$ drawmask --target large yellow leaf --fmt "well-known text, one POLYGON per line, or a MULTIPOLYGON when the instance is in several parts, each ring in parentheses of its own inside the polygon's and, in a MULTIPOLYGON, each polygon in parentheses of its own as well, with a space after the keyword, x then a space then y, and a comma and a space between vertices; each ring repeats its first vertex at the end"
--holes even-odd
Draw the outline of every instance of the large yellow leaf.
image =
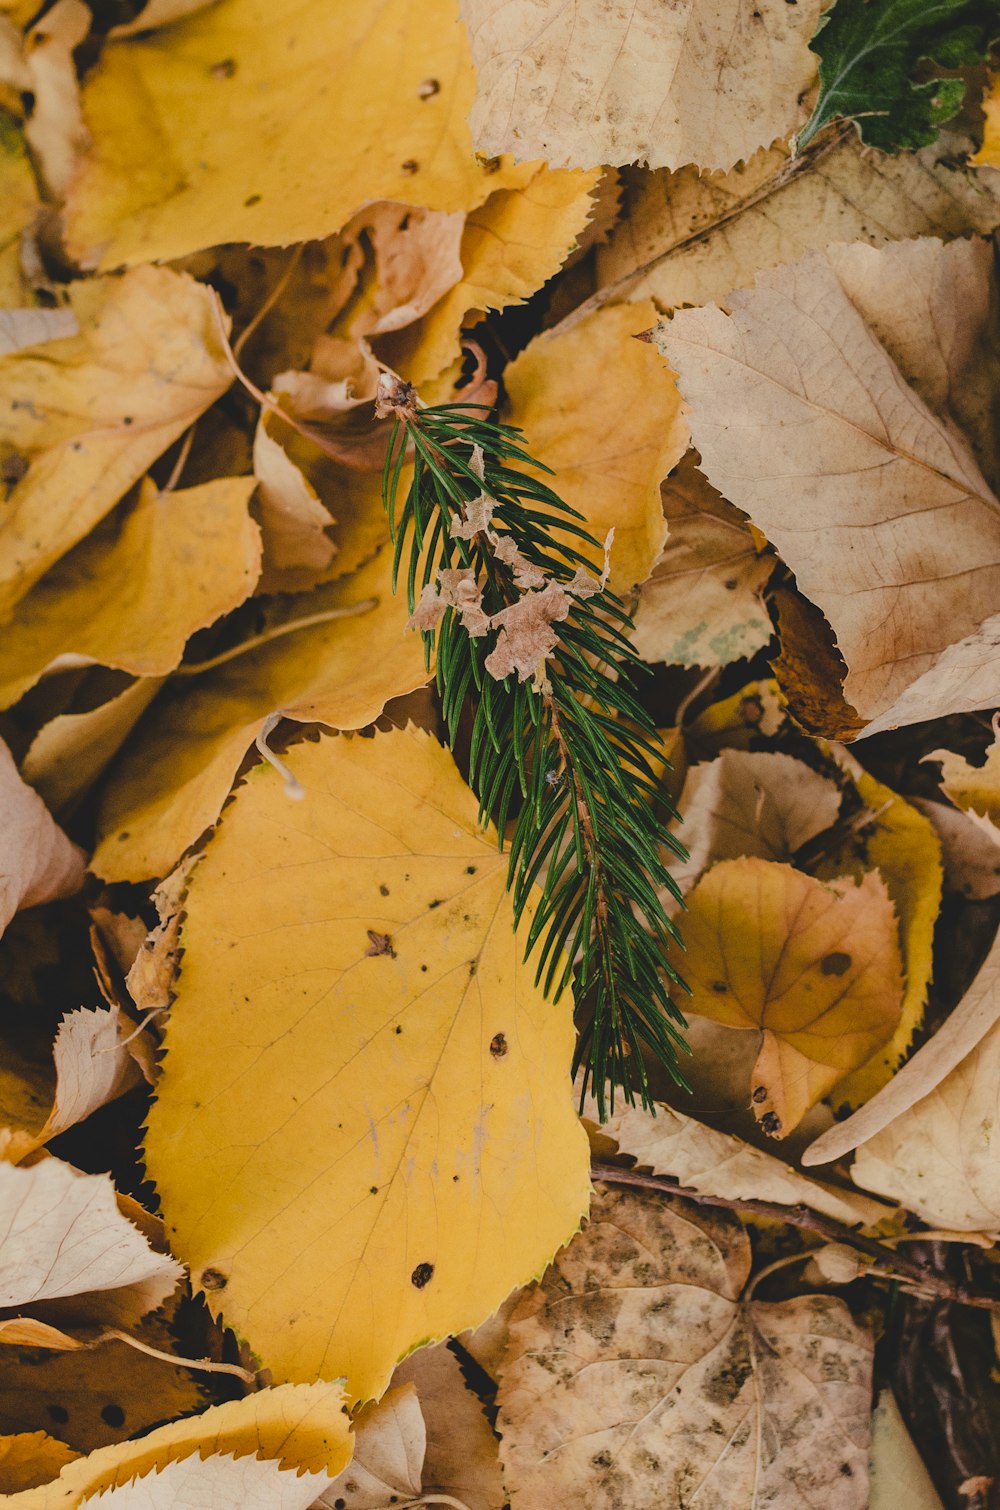
POLYGON ((447 753, 429 736, 411 727, 369 739, 325 738, 292 749, 287 762, 306 790, 303 802, 290 803, 274 770, 256 769, 237 794, 190 885, 181 937, 183 968, 167 1033, 164 1071, 148 1125, 146 1163, 161 1197, 170 1239, 217 1307, 279 1379, 346 1376, 351 1397, 364 1400, 383 1391, 396 1361, 418 1344, 484 1320, 514 1286, 539 1273, 588 1208, 589 1168, 586 1138, 574 1113, 569 1076, 573 1037, 570 1006, 546 1003, 522 957, 532 907, 514 936, 506 857, 476 825, 477 805, 447 753))
POLYGON ((406 632, 406 597, 394 595, 390 586, 391 554, 383 552, 359 572, 327 589, 293 600, 294 616, 347 613, 280 636, 181 686, 155 707, 111 774, 99 813, 98 844, 90 867, 106 880, 135 880, 165 876, 186 848, 217 820, 242 760, 271 714, 353 730, 375 721, 388 700, 414 690, 428 679, 419 635, 406 632))
POLYGON ((665 309, 721 301, 735 287, 752 286, 757 273, 836 242, 867 241, 872 244, 933 234, 948 239, 974 232, 989 233, 1000 220, 1000 198, 984 177, 958 163, 958 154, 944 153, 941 145, 893 156, 866 149, 853 131, 835 145, 823 140, 790 165, 788 148, 781 143, 763 150, 728 173, 700 174, 694 168, 629 175, 628 215, 617 224, 607 247, 597 250, 598 275, 602 287, 622 279, 629 298, 651 297, 665 309))
POLYGON ((512 1504, 524 1510, 577 1506, 592 1510, 763 1510, 802 1510, 806 1506, 866 1510, 872 1338, 853 1320, 843 1300, 808 1294, 771 1305, 743 1296, 751 1261, 749 1237, 731 1212, 708 1212, 684 1201, 651 1200, 635 1192, 598 1187, 590 1225, 560 1253, 540 1284, 524 1292, 511 1317, 509 1343, 501 1366, 498 1426, 505 1483, 512 1504))
POLYGON ((189 277, 149 266, 120 277, 72 283, 69 297, 79 324, 80 334, 18 351, 0 360, 0 383, 5 399, 0 411, 0 450, 19 477, 7 499, 0 529, 0 613, 7 614, 54 561, 88 533, 167 446, 231 384, 231 374, 223 358, 212 293, 189 277))
POLYGON ((253 590, 260 567, 260 534, 247 509, 255 484, 254 478, 223 477, 202 486, 162 495, 147 478, 137 503, 124 519, 94 532, 62 560, 21 600, 0 641, 0 707, 14 703, 61 656, 68 655, 145 676, 163 676, 178 664, 189 636, 238 606, 253 590))
POLYGON ((340 1384, 317 1383, 268 1389, 162 1426, 142 1438, 106 1446, 68 1464, 52 1483, 9 1497, 11 1510, 73 1510, 90 1498, 197 1454, 230 1454, 235 1457, 272 1459, 284 1467, 333 1476, 349 1462, 351 1453, 349 1426, 340 1384))
MULTIPOLYGON (((612 527, 616 530, 611 555, 611 582, 618 591, 626 591, 648 578, 668 534, 660 498, 660 483, 686 452, 688 432, 676 386, 650 346, 634 338, 654 324, 657 315, 651 300, 594 311, 566 331, 539 335, 504 372, 510 407, 508 422, 523 429, 530 453, 557 475, 546 479, 561 496, 584 516, 587 529, 601 542, 612 527), (601 379, 613 372, 613 384, 601 379)), ((599 566, 600 551, 592 558, 599 566)))
POLYGON ((477 92, 471 120, 475 145, 484 151, 544 157, 555 167, 642 162, 651 166, 725 168, 794 130, 805 117, 800 99, 815 74, 816 60, 807 47, 820 15, 819 0, 789 6, 785 0, 684 0, 665 9, 659 0, 599 6, 583 0, 461 0, 477 72, 477 92))
POLYGON ((686 979, 692 990, 690 1010, 727 1027, 754 1031, 761 1038, 748 1096, 764 1131, 776 1136, 786 1135, 815 1103, 890 1038, 899 1021, 903 987, 895 914, 885 886, 876 872, 868 872, 858 887, 848 881, 827 885, 788 866, 757 858, 725 860, 713 866, 690 894, 684 925, 686 979))
POLYGON ((679 311, 657 336, 690 405, 691 430, 709 480, 759 526, 793 571, 800 591, 823 611, 848 666, 843 695, 873 731, 1000 702, 997 597, 1000 586, 1000 503, 985 478, 998 470, 991 410, 1000 367, 995 348, 991 251, 984 242, 925 240, 875 249, 855 244, 760 275, 755 289, 731 294, 728 314, 716 307, 679 311))
POLYGON ((504 184, 504 172, 474 157, 465 119, 472 101, 473 75, 454 0, 379 0, 359 6, 297 0, 276 6, 265 0, 224 0, 148 39, 111 42, 83 90, 84 117, 93 142, 73 185, 67 212, 68 238, 74 257, 105 268, 147 260, 165 260, 226 241, 286 245, 330 235, 363 203, 384 198, 445 211, 470 209, 504 184))

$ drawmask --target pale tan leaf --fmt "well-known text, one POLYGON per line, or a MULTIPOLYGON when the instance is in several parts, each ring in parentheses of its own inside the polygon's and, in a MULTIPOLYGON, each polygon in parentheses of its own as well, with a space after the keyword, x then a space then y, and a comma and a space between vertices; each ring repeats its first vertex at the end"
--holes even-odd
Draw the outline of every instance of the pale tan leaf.
POLYGON ((9 749, 0 740, 0 812, 2 816, 2 842, 0 846, 0 933, 5 929, 17 910, 70 894, 79 889, 84 877, 84 856, 55 823, 41 799, 20 777, 9 749))
POLYGON ((671 871, 684 891, 694 884, 708 866, 719 860, 753 856, 780 862, 790 861, 799 848, 836 822, 842 797, 835 783, 799 760, 782 753, 724 749, 714 761, 690 767, 677 809, 683 822, 677 831, 689 848, 689 860, 670 863, 671 871))
POLYGON ((268 434, 265 416, 262 412, 254 437, 253 462, 260 503, 264 558, 264 574, 260 591, 288 590, 288 583, 280 575, 296 569, 314 574, 324 571, 337 551, 328 532, 334 519, 320 501, 315 490, 280 444, 268 434))
POLYGON ((907 1510, 944 1510, 928 1472, 908 1431, 891 1390, 885 1387, 879 1395, 872 1418, 872 1439, 869 1468, 871 1491, 868 1510, 898 1510, 905 1506, 907 1510))
POLYGON ((335 1510, 379 1510, 399 1500, 408 1501, 420 1496, 426 1440, 424 1422, 416 1388, 412 1383, 389 1389, 379 1400, 365 1407, 353 1421, 354 1453, 348 1468, 318 1494, 315 1505, 335 1510))
POLYGON ((77 157, 84 143, 84 130, 73 50, 82 43, 90 31, 91 13, 82 0, 58 0, 27 33, 25 40, 25 60, 30 79, 30 90, 34 97, 34 107, 25 128, 25 136, 41 166, 42 174, 50 193, 57 199, 64 195, 71 181, 77 157))
POLYGON ((553 168, 641 162, 651 166, 725 168, 791 132, 804 119, 799 97, 813 79, 817 62, 807 48, 820 14, 815 0, 791 8, 781 0, 728 0, 713 5, 691 0, 666 11, 653 0, 596 6, 583 0, 511 0, 499 7, 490 0, 461 0, 477 73, 477 92, 470 119, 475 146, 482 152, 545 158, 553 168))
POLYGON ((917 1105, 955 1071, 1000 1021, 1000 939, 997 940, 959 1005, 934 1034, 875 1096, 847 1119, 839 1123, 814 1142, 803 1155, 803 1164, 811 1165, 830 1162, 859 1147, 917 1105))
POLYGON ((946 886, 971 900, 979 900, 995 895, 1000 889, 1000 830, 989 820, 944 803, 912 797, 911 802, 933 825, 941 846, 946 886))
POLYGON ((655 1117, 638 1107, 623 1107, 599 1125, 594 1099, 589 1096, 582 1115, 641 1166, 701 1193, 725 1198, 761 1200, 789 1206, 805 1205, 843 1223, 873 1225, 888 1209, 851 1191, 815 1181, 769 1153, 662 1104, 657 1104, 655 1117))
POLYGON ((133 1033, 135 1024, 127 1020, 122 1021, 117 1006, 106 1010, 81 1008, 64 1016, 59 1025, 53 1048, 57 1079, 54 1105, 44 1131, 45 1141, 88 1117, 97 1109, 136 1084, 140 1078, 137 1063, 122 1041, 133 1033))
POLYGON ((773 568, 773 558, 760 556, 742 515, 715 491, 694 465, 691 452, 662 485, 661 492, 669 530, 663 552, 641 591, 635 617, 634 644, 642 659, 692 666, 722 666, 757 653, 772 638, 772 626, 761 595, 773 568))
POLYGON ((512 1318, 508 1351, 502 1367, 498 1424, 505 1483, 513 1503, 529 1510, 577 1504, 592 1510, 648 1510, 648 1506, 696 1504, 704 1510, 749 1510, 764 1504, 783 1510, 821 1504, 825 1510, 865 1510, 872 1341, 852 1320, 844 1302, 824 1296, 803 1296, 773 1306, 740 1300, 750 1269, 749 1240, 736 1218, 683 1203, 645 1200, 633 1192, 604 1189, 595 1197, 590 1226, 558 1255, 540 1284, 526 1291, 512 1318))
POLYGON ((868 732, 1000 701, 1000 658, 993 646, 1000 569, 1000 507, 955 419, 980 418, 984 380, 980 337, 990 300, 991 254, 983 243, 921 241, 876 250, 855 244, 759 276, 756 289, 732 294, 729 315, 716 308, 682 311, 660 330, 658 341, 679 376, 705 472, 726 496, 750 514, 796 574, 799 589, 824 612, 848 666, 843 695, 868 725, 868 732))
POLYGON ((133 1480, 103 1490, 80 1501, 81 1507, 115 1510, 192 1510, 202 1506, 217 1510, 306 1510, 331 1481, 326 1473, 299 1473, 293 1468, 283 1468, 278 1460, 228 1454, 195 1455, 166 1463, 133 1480))
POLYGON ((8 308, 0 309, 0 356, 7 355, 23 347, 41 344, 47 341, 75 335, 79 333, 76 317, 70 308, 44 309, 29 307, 12 309, 8 308))
POLYGON ((693 168, 626 175, 628 212, 615 228, 608 247, 597 252, 599 285, 624 280, 628 298, 651 297, 664 309, 723 301, 732 288, 751 286, 757 273, 838 242, 867 241, 874 245, 930 234, 950 238, 991 231, 1000 219, 1000 199, 982 177, 959 163, 964 141, 891 156, 864 147, 853 130, 837 142, 824 141, 792 163, 784 143, 763 149, 728 173, 701 174, 693 168))
POLYGON ((396 1367, 394 1383, 408 1382, 416 1387, 426 1431, 426 1447, 423 1469, 423 1492, 432 1502, 435 1490, 453 1497, 470 1510, 501 1510, 506 1501, 500 1471, 497 1439, 473 1390, 466 1385, 458 1360, 446 1343, 417 1350, 396 1367))
POLYGON ((0 1163, 0 1229, 8 1236, 0 1262, 0 1306, 21 1307, 38 1301, 70 1296, 90 1295, 101 1320, 126 1326, 163 1302, 172 1291, 183 1270, 176 1260, 152 1250, 141 1233, 118 1212, 113 1184, 107 1175, 84 1175, 51 1157, 26 1169, 0 1163))

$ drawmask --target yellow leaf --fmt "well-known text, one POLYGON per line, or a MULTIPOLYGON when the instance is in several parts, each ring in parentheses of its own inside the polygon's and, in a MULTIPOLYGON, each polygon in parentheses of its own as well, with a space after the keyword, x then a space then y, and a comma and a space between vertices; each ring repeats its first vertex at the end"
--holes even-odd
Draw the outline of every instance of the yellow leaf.
POLYGON ((91 709, 58 715, 42 727, 30 745, 21 766, 23 777, 39 794, 51 810, 60 814, 73 808, 106 767, 163 684, 163 678, 139 678, 115 696, 91 709))
POLYGON ((149 1473, 198 1454, 231 1454, 237 1458, 258 1456, 278 1462, 282 1467, 332 1475, 340 1471, 351 1458, 349 1424, 344 1410, 341 1385, 318 1383, 268 1389, 162 1426, 139 1439, 102 1447, 64 1467, 57 1480, 9 1499, 12 1510, 73 1510, 88 1499, 149 1473))
POLYGON ((3 205, 3 227, 0 231, 0 307, 13 308, 26 304, 31 295, 22 270, 21 255, 21 235, 32 226, 39 207, 39 200, 35 180, 21 133, 1 110, 0 112, 0 201, 3 205))
POLYGON ((587 172, 538 170, 522 164, 523 183, 498 190, 466 216, 460 247, 462 279, 417 322, 398 336, 381 339, 378 351, 393 368, 417 386, 439 376, 459 355, 459 333, 464 324, 488 311, 523 302, 559 270, 583 230, 595 205, 591 196, 601 178, 600 169, 587 172))
POLYGON ((16 463, 18 480, 8 496, 0 532, 0 613, 7 614, 52 564, 91 530, 164 449, 231 384, 231 374, 223 359, 211 291, 168 269, 145 267, 118 278, 73 282, 69 296, 81 334, 0 358, 0 383, 6 398, 0 414, 0 452, 16 463))
POLYGON ((994 75, 989 93, 983 103, 985 118, 984 134, 981 149, 969 160, 979 166, 1000 168, 1000 75, 994 75))
POLYGON ((833 748, 834 757, 851 778, 865 806, 874 815, 868 824, 854 826, 833 854, 826 857, 816 874, 827 879, 848 875, 861 882, 866 872, 876 869, 882 877, 896 911, 905 979, 901 1016, 890 1040, 836 1088, 834 1102, 854 1107, 866 1101, 893 1077, 922 1021, 933 968, 933 939, 942 897, 943 873, 940 844, 931 821, 896 793, 872 777, 847 750, 833 748))
POLYGON ((428 679, 419 635, 406 632, 407 598, 391 593, 391 553, 383 552, 359 572, 327 589, 293 600, 291 619, 316 615, 322 621, 280 636, 172 690, 151 713, 113 771, 99 811, 98 842, 90 867, 107 881, 165 876, 187 847, 216 822, 243 759, 271 714, 342 729, 360 729, 376 719, 389 699, 409 693, 428 679))
POLYGON ((567 1079, 574 1045, 570 1006, 546 1002, 522 958, 532 905, 515 936, 505 857, 477 825, 477 803, 445 750, 413 726, 369 739, 322 738, 289 751, 288 764, 306 791, 302 803, 289 803, 276 772, 259 767, 239 790, 191 881, 181 935, 183 967, 166 1037, 166 1062, 148 1124, 146 1163, 162 1200, 171 1243, 191 1265, 195 1281, 279 1379, 345 1375, 352 1399, 380 1395, 397 1360, 420 1343, 481 1322, 514 1286, 537 1274, 587 1210, 590 1159, 567 1079))
POLYGON ((896 919, 886 887, 876 872, 869 872, 857 888, 848 881, 824 884, 786 865, 755 858, 721 861, 709 871, 690 894, 684 923, 685 977, 692 990, 690 1010, 724 1026, 754 1031, 762 1036, 749 1097, 763 1130, 775 1136, 787 1134, 812 1106, 891 1037, 899 1021, 903 988, 896 919))
MULTIPOLYGON (((687 449, 688 433, 675 383, 650 346, 634 337, 650 328, 657 316, 651 301, 596 310, 565 331, 539 335, 504 373, 510 408, 506 421, 525 430, 526 446, 535 458, 553 470, 556 477, 546 479, 561 496, 584 516, 586 527, 601 542, 612 527, 611 584, 621 593, 649 577, 668 533, 660 500, 660 483, 687 449), (613 385, 600 380, 607 372, 614 372, 613 385)), ((601 566, 601 552, 591 552, 594 565, 601 566)))
POLYGON ((556 167, 641 162, 653 167, 727 168, 796 129, 805 119, 802 102, 815 75, 816 60, 807 47, 821 15, 818 0, 790 7, 784 0, 682 0, 665 10, 658 0, 632 0, 628 5, 593 5, 584 0, 542 4, 535 0, 461 0, 478 79, 471 121, 474 144, 484 152, 510 151, 543 157, 556 167))
POLYGON ((222 477, 198 487, 163 495, 145 478, 136 504, 122 520, 110 519, 58 562, 18 605, 0 640, 0 708, 12 705, 63 654, 152 678, 167 674, 179 663, 189 636, 239 606, 253 590, 261 564, 260 532, 247 511, 254 478, 222 477))
POLYGON ((961 755, 942 749, 936 750, 924 758, 928 761, 939 762, 941 769, 941 785, 945 793, 955 805, 964 811, 989 820, 992 826, 1000 826, 1000 737, 996 737, 988 749, 982 765, 974 766, 961 755))
POLYGON ((57 1476, 63 1467, 78 1455, 64 1443, 40 1430, 33 1432, 0 1437, 0 1494, 8 1495, 18 1491, 35 1487, 57 1476))
POLYGON ((83 90, 83 109, 92 144, 74 180, 67 210, 67 233, 72 255, 91 267, 174 258, 227 241, 281 246, 328 236, 343 226, 360 204, 375 200, 392 200, 447 212, 472 208, 505 183, 511 165, 484 164, 473 155, 466 119, 472 101, 473 74, 454 0, 378 0, 374 6, 344 6, 309 0, 275 6, 264 0, 224 0, 147 39, 110 42, 83 90))

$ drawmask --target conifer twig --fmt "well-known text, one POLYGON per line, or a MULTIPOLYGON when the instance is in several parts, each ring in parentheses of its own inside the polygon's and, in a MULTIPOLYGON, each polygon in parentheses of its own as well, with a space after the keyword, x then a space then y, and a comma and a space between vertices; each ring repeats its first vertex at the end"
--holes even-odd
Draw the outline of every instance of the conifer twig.
POLYGON ((680 900, 665 857, 685 853, 658 815, 666 803, 655 772, 662 759, 652 721, 633 690, 642 664, 628 638, 631 618, 607 585, 607 569, 596 579, 580 547, 597 545, 571 508, 527 468, 543 472, 523 448, 519 431, 491 422, 478 405, 423 407, 411 386, 384 373, 376 412, 396 420, 385 468, 384 493, 395 550, 394 571, 406 579, 412 626, 423 632, 429 662, 433 647, 446 728, 454 746, 463 710, 471 710, 470 782, 480 801, 480 821, 494 821, 502 847, 509 837, 509 879, 518 924, 537 882, 542 893, 527 933, 527 953, 538 947, 536 979, 554 1000, 574 981, 576 998, 586 1009, 574 1068, 584 1062, 583 1093, 592 1079, 602 1117, 606 1083, 623 1086, 627 1099, 650 1104, 643 1050, 649 1050, 683 1084, 678 1056, 685 1021, 670 995, 670 985, 683 985, 666 956, 680 938, 664 907, 664 892, 680 900), (413 479, 402 489, 403 467, 412 454, 413 479))

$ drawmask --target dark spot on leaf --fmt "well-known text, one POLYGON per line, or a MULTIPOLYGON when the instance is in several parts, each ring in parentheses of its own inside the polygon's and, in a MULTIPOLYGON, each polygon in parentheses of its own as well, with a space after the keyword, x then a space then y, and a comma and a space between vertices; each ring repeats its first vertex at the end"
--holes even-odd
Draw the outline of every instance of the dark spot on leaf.
POLYGON ((496 1058, 503 1058, 508 1052, 508 1045, 504 1033, 498 1032, 492 1039, 489 1048, 491 1055, 496 1058))
POLYGON ((394 1030, 396 1035, 401 1035, 403 1031, 402 1025, 397 1025, 394 1030))
POLYGON ((852 1477, 852 1470, 850 1464, 845 1461, 839 1467, 840 1474, 845 1477, 852 1477))
POLYGON ((420 968, 421 972, 426 973, 428 970, 428 966, 425 964, 421 964, 420 968))
POLYGON ((426 1261, 416 1266, 411 1275, 411 1282, 415 1288, 420 1289, 424 1288, 430 1280, 434 1271, 434 1266, 426 1261))
POLYGON ((102 1408, 100 1413, 103 1421, 109 1426, 113 1428, 119 1428, 124 1425, 125 1419, 125 1412, 118 1404, 108 1404, 102 1408))
POLYGON ((127 427, 133 425, 133 416, 125 415, 122 420, 122 424, 127 427))
POLYGON ((414 159, 408 159, 401 164, 401 171, 408 175, 413 175, 417 173, 419 169, 419 164, 414 159))
POLYGON ((381 882, 379 889, 380 894, 384 897, 390 894, 388 886, 381 882))
POLYGON ((226 58, 211 65, 209 71, 212 77, 220 80, 232 78, 235 74, 237 66, 235 60, 231 58, 226 58))
POLYGON ((47 1412, 52 1421, 58 1424, 66 1424, 69 1419, 69 1412, 65 1407, 55 1404, 50 1404, 47 1408, 47 1412))
POLYGON ((334 1501, 335 1510, 346 1510, 346 1500, 341 1497, 334 1501))
POLYGON ((391 958, 396 958, 390 935, 368 929, 369 946, 365 953, 365 957, 387 956, 391 958))
MULTIPOLYGON (((761 722, 764 712, 763 704, 760 698, 756 696, 751 696, 742 700, 740 707, 740 714, 744 722, 748 724, 757 724, 761 722)), ((795 3, 795 0, 790 0, 790 3, 795 3)))
POLYGON ((762 1129, 769 1135, 773 1136, 780 1133, 782 1124, 778 1116, 773 1111, 769 1111, 760 1119, 762 1129))
POLYGON ((477 867, 474 865, 470 865, 466 867, 466 874, 470 875, 474 875, 477 871, 477 867))
MULTIPOLYGON (((727 590, 734 591, 738 588, 738 580, 734 578, 725 579, 724 585, 727 590)), ((754 14, 759 17, 759 12, 754 14)))
POLYGON ((592 1462, 594 1466, 604 1468, 610 1467, 612 1463, 612 1457, 610 1451, 605 1449, 593 1457, 592 1462))
POLYGON ((375 1195, 378 1193, 378 1186, 374 1185, 370 1187, 370 1194, 375 1195))
POLYGON ((475 959, 469 962, 469 974, 470 978, 476 975, 478 962, 475 959))
POLYGON ((713 981, 711 984, 711 990, 717 994, 725 994, 728 989, 727 983, 720 981, 713 981))
POLYGON ((754 1103, 759 1104, 767 1099, 767 1089, 762 1085, 755 1087, 752 1093, 752 1099, 754 1103))
POLYGON ((247 197, 244 201, 244 208, 250 208, 260 203, 262 197, 258 192, 247 197))
POLYGON ((830 953, 821 960, 820 965, 821 973, 826 976, 832 975, 840 977, 851 967, 852 959, 848 953, 841 951, 836 951, 830 953))
POLYGON ((432 98, 440 92, 440 82, 434 78, 427 78, 420 83, 417 90, 418 97, 422 100, 426 100, 432 98))
POLYGON ((501 159, 498 157, 480 158, 480 165, 485 173, 490 174, 496 173, 501 168, 501 159))
POLYGON ((201 1275, 201 1287, 206 1290, 221 1290, 228 1284, 228 1277, 216 1269, 208 1268, 201 1275))

